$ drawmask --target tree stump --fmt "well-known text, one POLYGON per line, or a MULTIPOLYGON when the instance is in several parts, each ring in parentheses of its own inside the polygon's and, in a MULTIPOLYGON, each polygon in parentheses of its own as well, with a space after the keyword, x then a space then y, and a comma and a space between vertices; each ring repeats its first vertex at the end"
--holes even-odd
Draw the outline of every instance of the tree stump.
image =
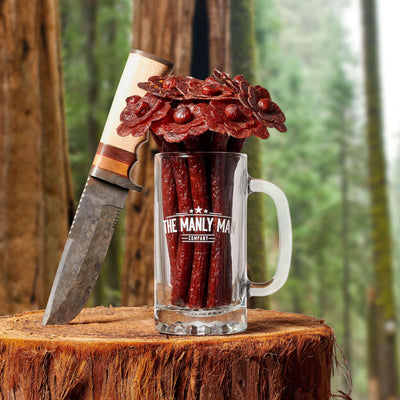
POLYGON ((321 320, 303 315, 261 310, 248 310, 249 326, 245 333, 228 336, 198 337, 189 336, 183 337, 161 335, 155 331, 153 319, 153 309, 145 307, 101 308, 84 309, 74 321, 64 326, 41 326, 43 311, 38 311, 0 318, 0 400, 39 399, 77 399, 82 400, 145 399, 220 400, 224 399, 267 400, 288 399, 292 400, 311 399, 325 400, 330 398, 330 380, 335 339, 333 330, 321 320))

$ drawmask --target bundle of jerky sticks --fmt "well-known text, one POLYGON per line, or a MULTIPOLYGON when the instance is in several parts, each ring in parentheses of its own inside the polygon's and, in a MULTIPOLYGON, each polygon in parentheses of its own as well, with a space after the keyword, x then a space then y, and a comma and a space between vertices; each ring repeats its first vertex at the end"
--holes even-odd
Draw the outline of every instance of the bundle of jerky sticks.
MULTIPOLYGON (((162 171, 163 216, 187 213, 195 209, 209 211, 215 214, 230 215, 232 206, 232 187, 226 184, 227 175, 234 166, 228 166, 222 157, 201 158, 192 152, 240 152, 246 139, 253 135, 266 140, 269 136, 268 128, 275 128, 281 132, 286 132, 285 117, 278 105, 272 101, 269 92, 263 87, 250 85, 241 74, 232 79, 226 73, 215 70, 211 76, 203 81, 192 77, 170 76, 165 77, 155 76, 137 85, 147 92, 143 97, 135 96, 127 98, 126 107, 121 114, 121 123, 117 130, 119 136, 141 136, 150 131, 161 153, 184 152, 191 156, 186 159, 169 157, 163 158, 162 171)), ((171 301, 173 305, 194 308, 211 308, 230 304, 232 295, 232 267, 229 248, 231 240, 215 230, 213 243, 190 243, 180 240, 180 232, 166 234, 171 268, 171 301)))

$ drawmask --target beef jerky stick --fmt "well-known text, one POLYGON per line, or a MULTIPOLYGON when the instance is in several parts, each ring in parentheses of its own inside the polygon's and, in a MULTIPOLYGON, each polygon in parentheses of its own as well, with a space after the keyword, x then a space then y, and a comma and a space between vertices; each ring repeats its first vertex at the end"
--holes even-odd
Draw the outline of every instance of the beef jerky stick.
MULTIPOLYGON (((208 279, 210 244, 201 242, 194 242, 194 251, 192 271, 189 292, 188 306, 192 308, 203 308, 206 304, 206 288, 208 279)), ((207 218, 207 214, 209 209, 209 194, 207 188, 206 163, 204 159, 196 155, 192 155, 188 158, 191 186, 191 191, 193 203, 193 207, 195 214, 202 218, 207 218)), ((186 150, 189 151, 198 149, 197 137, 192 137, 191 140, 186 141, 186 150)))
MULTIPOLYGON (((215 218, 214 227, 214 242, 211 247, 210 268, 208 282, 207 299, 206 308, 218 307, 225 304, 224 298, 225 274, 226 247, 227 239, 227 234, 221 231, 217 232, 216 224, 217 218, 215 218)), ((211 164, 211 197, 212 213, 226 216, 225 204, 225 163, 223 157, 214 154, 211 164)), ((213 151, 226 151, 226 147, 230 136, 214 134, 213 151)))
MULTIPOLYGON (((163 213, 163 217, 164 221, 168 217, 176 214, 178 210, 177 198, 175 181, 170 160, 167 158, 163 158, 161 166, 161 183, 162 191, 163 213)), ((176 269, 176 256, 178 245, 178 232, 169 232, 165 231, 169 257, 171 272, 171 281, 173 281, 176 269)), ((164 139, 153 134, 152 136, 158 147, 161 152, 176 151, 177 145, 172 143, 168 143, 163 140, 164 139)))
MULTIPOLYGON (((171 165, 170 160, 166 158, 162 159, 161 173, 162 175, 161 179, 162 191, 163 215, 165 221, 169 217, 175 216, 178 211, 176 188, 174 176, 171 165)), ((178 232, 165 230, 166 239, 168 250, 171 272, 171 281, 174 281, 176 269, 176 259, 178 244, 178 232)))
MULTIPOLYGON (((171 304, 178 306, 185 306, 187 299, 191 273, 191 267, 193 259, 193 244, 189 243, 184 240, 181 231, 178 242, 178 246, 176 258, 176 267, 173 281, 172 279, 171 304)), ((190 176, 186 161, 178 158, 171 158, 171 165, 175 180, 178 206, 179 213, 188 214, 193 210, 190 185, 190 176)))
MULTIPOLYGON (((224 304, 230 304, 232 300, 232 263, 231 242, 232 241, 228 240, 226 249, 226 253, 227 257, 225 262, 224 275, 224 304)), ((246 140, 247 139, 241 139, 230 137, 227 147, 227 152, 240 152, 246 140)), ((233 185, 225 185, 226 191, 226 198, 227 206, 226 210, 228 215, 232 215, 233 199, 233 185)), ((234 172, 236 168, 237 161, 231 160, 225 167, 226 175, 229 180, 233 178, 234 172)))
POLYGON ((230 152, 241 152, 241 150, 244 144, 247 139, 246 138, 242 139, 237 138, 233 137, 230 137, 227 147, 227 151, 230 152))

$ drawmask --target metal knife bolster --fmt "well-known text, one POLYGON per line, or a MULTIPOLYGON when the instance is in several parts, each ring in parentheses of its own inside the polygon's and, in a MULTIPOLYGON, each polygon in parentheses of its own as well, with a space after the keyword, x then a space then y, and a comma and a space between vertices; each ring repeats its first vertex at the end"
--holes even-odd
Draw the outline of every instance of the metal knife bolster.
POLYGON ((134 150, 136 152, 131 152, 111 145, 100 142, 89 173, 92 176, 130 190, 141 192, 143 188, 135 183, 131 178, 131 173, 137 160, 137 147, 147 140, 147 137, 143 137, 134 150))

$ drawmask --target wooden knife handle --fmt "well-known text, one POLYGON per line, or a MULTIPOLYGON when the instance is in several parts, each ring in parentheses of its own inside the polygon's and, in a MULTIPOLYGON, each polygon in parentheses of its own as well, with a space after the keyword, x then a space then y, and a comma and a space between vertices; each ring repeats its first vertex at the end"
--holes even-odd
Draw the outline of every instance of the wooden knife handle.
POLYGON ((90 175, 132 190, 141 191, 142 188, 134 183, 130 178, 130 173, 133 166, 137 160, 137 151, 140 145, 147 140, 147 135, 140 137, 134 137, 131 135, 124 137, 119 136, 116 130, 120 123, 120 115, 126 105, 126 98, 133 95, 138 95, 143 96, 146 92, 136 86, 140 82, 145 82, 150 76, 157 75, 163 76, 169 74, 173 68, 173 64, 154 55, 137 50, 132 50, 129 56, 116 91, 92 166, 90 171, 90 175))

